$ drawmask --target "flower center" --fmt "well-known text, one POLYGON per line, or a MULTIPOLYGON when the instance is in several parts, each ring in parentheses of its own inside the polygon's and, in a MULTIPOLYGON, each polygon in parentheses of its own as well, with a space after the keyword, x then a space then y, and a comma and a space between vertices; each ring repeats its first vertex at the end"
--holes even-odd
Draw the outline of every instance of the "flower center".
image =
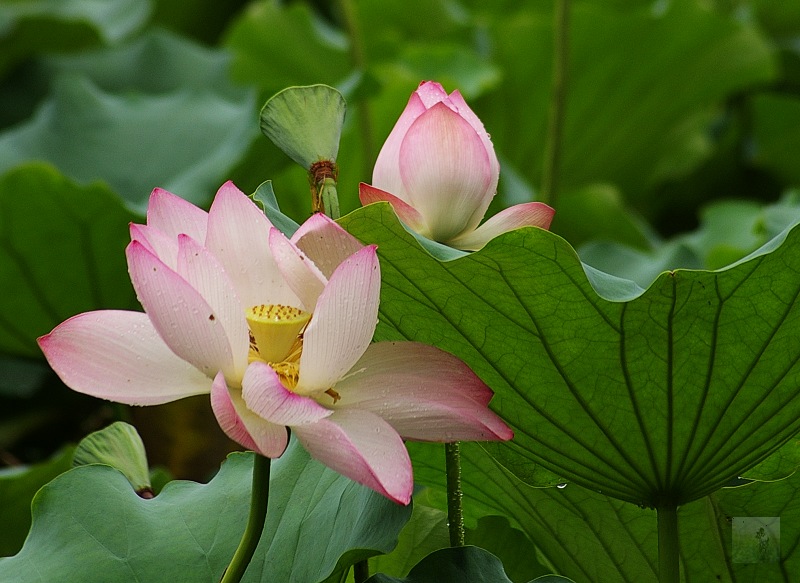
MULTIPOLYGON (((300 358, 303 346, 303 331, 313 315, 298 308, 280 305, 259 305, 246 309, 246 318, 250 331, 250 350, 248 361, 262 361, 268 364, 278 375, 283 385, 293 391, 298 384, 300 368, 300 358)), ((332 387, 324 391, 336 403, 341 397, 332 387)))
POLYGON ((310 320, 311 314, 297 308, 280 305, 258 305, 246 309, 246 318, 250 331, 250 348, 249 361, 259 360, 267 363, 277 372, 286 387, 292 389, 296 386, 299 376, 299 361, 302 350, 302 332, 310 320))

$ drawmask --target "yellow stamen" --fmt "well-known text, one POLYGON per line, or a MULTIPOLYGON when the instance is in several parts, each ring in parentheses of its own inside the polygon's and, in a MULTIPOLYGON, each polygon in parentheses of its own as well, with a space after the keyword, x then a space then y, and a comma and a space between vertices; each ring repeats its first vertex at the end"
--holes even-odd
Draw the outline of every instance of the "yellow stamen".
POLYGON ((326 395, 327 394, 333 399, 333 403, 336 404, 341 398, 338 392, 333 389, 334 388, 330 388, 325 391, 326 395))
POLYGON ((269 363, 286 361, 295 352, 299 352, 302 346, 299 335, 311 318, 311 314, 297 308, 280 305, 259 305, 246 309, 246 316, 251 336, 250 340, 251 356, 269 363))

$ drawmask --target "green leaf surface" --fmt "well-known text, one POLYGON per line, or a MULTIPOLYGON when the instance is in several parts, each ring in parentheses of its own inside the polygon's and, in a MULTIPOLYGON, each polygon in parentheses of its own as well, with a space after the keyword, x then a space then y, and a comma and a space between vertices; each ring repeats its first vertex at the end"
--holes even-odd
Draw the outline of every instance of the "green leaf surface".
POLYGON ((73 447, 66 448, 51 459, 35 465, 10 468, 0 470, 0 523, 3 527, 0 531, 0 556, 12 555, 20 550, 31 525, 31 501, 38 490, 48 482, 72 467, 73 447))
POLYGON ((269 583, 276 581, 304 582, 309 581, 340 581, 352 564, 378 554, 391 551, 397 543, 398 534, 411 516, 411 507, 398 505, 369 489, 353 482, 309 458, 300 445, 294 440, 285 454, 273 466, 269 508, 265 531, 243 581, 269 583))
POLYGON ((512 427, 516 438, 502 446, 505 458, 520 466, 542 467, 571 481, 620 499, 648 506, 683 504, 708 494, 768 457, 800 429, 800 397, 795 389, 800 381, 800 339, 797 335, 800 258, 800 230, 795 229, 738 265, 719 272, 679 271, 663 274, 641 296, 612 301, 597 295, 573 249, 559 237, 540 229, 522 229, 498 237, 477 254, 441 263, 420 248, 401 226, 387 205, 371 205, 344 218, 341 223, 361 241, 378 244, 383 280, 378 339, 403 338, 434 344, 462 358, 496 393, 491 405, 512 427))
POLYGON ((144 24, 150 13, 150 2, 141 0, 117 0, 110 2, 99 0, 16 0, 0 4, 0 74, 30 54, 54 51, 74 50, 102 43, 107 44, 116 42, 130 35, 144 24))
POLYGON ((399 535, 398 544, 390 554, 376 556, 368 562, 372 572, 398 577, 405 577, 413 567, 426 556, 432 552, 449 546, 449 535, 446 512, 420 504, 415 496, 412 514, 410 518, 399 535))
POLYGON ((52 96, 44 102, 30 121, 0 134, 0 171, 4 172, 16 165, 31 160, 47 160, 72 179, 84 183, 102 179, 124 198, 131 208, 144 212, 150 192, 157 186, 163 187, 197 204, 205 204, 224 180, 225 173, 244 152, 256 134, 253 95, 233 100, 210 91, 183 90, 157 95, 107 93, 84 77, 63 76, 57 80, 52 96))
POLYGON ((405 578, 396 578, 381 574, 377 574, 367 579, 367 583, 485 583, 490 581, 494 583, 512 583, 505 573, 501 562, 490 553, 477 547, 467 546, 442 549, 430 554, 413 568, 405 578))
MULTIPOLYGON (((213 480, 206 485, 183 481, 170 482, 153 500, 140 499, 123 475, 109 466, 92 465, 75 468, 50 483, 37 494, 33 504, 33 527, 22 549, 16 556, 0 560, 0 575, 7 580, 49 583, 68 573, 72 579, 87 582, 184 581, 217 583, 235 550, 246 520, 249 501, 253 453, 231 455, 213 480)), ((264 534, 244 581, 324 581, 336 570, 348 568, 352 561, 390 550, 411 509, 402 507, 314 462, 295 441, 281 459, 273 461, 268 518, 264 534)))
POLYGON ((141 218, 124 208, 118 198, 103 185, 79 186, 49 167, 41 164, 21 166, 0 177, 0 352, 23 356, 41 357, 35 339, 68 318, 78 313, 101 308, 132 308, 137 305, 127 272, 124 250, 129 241, 128 224, 133 221, 141 222, 141 218))

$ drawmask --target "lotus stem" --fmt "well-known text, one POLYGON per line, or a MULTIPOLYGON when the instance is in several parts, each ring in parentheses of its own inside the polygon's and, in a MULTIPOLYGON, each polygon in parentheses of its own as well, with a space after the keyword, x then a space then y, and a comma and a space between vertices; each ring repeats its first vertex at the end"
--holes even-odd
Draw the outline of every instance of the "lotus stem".
POLYGON ((271 459, 256 453, 254 459, 250 509, 248 522, 238 547, 222 578, 220 583, 237 583, 241 581, 257 547, 265 524, 268 505, 271 459))
POLYGON ((554 15, 554 45, 553 68, 553 83, 548 126, 545 147, 541 189, 539 200, 552 206, 555 202, 558 193, 559 183, 560 163, 567 90, 567 85, 569 52, 569 18, 570 0, 555 0, 554 15))
POLYGON ((680 583, 679 558, 679 544, 677 514, 677 506, 671 506, 658 506, 657 511, 658 547, 659 569, 658 577, 659 583, 680 583))
POLYGON ((463 495, 461 485, 461 465, 460 442, 445 443, 446 476, 447 488, 448 522, 450 541, 451 547, 460 547, 465 545, 465 537, 463 513, 463 495))

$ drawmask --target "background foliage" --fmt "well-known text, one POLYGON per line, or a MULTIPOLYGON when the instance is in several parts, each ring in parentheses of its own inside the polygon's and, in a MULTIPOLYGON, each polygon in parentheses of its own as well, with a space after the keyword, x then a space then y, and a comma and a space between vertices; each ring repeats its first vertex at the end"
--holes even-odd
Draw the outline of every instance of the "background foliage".
MULTIPOLYGON (((436 79, 449 90, 459 88, 490 132, 502 164, 500 191, 490 211, 535 198, 540 181, 551 91, 553 23, 551 1, 361 0, 350 2, 163 0, 17 0, 0 3, 0 458, 7 468, 0 470, 0 547, 6 556, 18 552, 30 525, 28 509, 36 491, 70 466, 70 445, 116 418, 133 422, 142 434, 150 459, 180 478, 210 479, 230 446, 217 431, 202 398, 148 410, 125 410, 65 390, 44 363, 34 339, 71 315, 95 308, 137 308, 124 263, 128 221, 140 221, 151 188, 162 186, 200 205, 208 205, 218 185, 230 177, 247 193, 270 178, 283 212, 300 222, 311 212, 306 174, 258 132, 258 109, 267 97, 289 85, 327 83, 342 90, 349 107, 338 155, 342 213, 358 208, 357 182, 368 182, 379 147, 420 79, 436 79)), ((650 286, 662 271, 676 268, 719 269, 747 255, 800 219, 800 5, 766 0, 575 0, 572 4, 568 93, 557 214, 552 230, 574 247, 583 263, 633 282, 625 287, 632 295, 650 286)), ((535 488, 524 483, 559 483, 559 468, 505 466, 479 446, 467 446, 466 491, 472 541, 501 557, 508 578, 520 582, 554 571, 578 581, 652 581, 655 577, 654 513, 571 484, 564 488, 535 488)), ((687 581, 790 581, 799 577, 796 477, 718 491, 681 507, 684 576, 687 581), (730 562, 730 516, 783 516, 780 564, 737 564, 730 562)), ((439 450, 423 444, 412 448, 418 482, 426 487, 401 535, 397 552, 372 564, 390 577, 414 579, 408 571, 429 552, 443 547, 439 450)), ((789 440, 783 467, 795 469, 789 440)), ((74 470, 46 488, 61 488, 74 470)))

